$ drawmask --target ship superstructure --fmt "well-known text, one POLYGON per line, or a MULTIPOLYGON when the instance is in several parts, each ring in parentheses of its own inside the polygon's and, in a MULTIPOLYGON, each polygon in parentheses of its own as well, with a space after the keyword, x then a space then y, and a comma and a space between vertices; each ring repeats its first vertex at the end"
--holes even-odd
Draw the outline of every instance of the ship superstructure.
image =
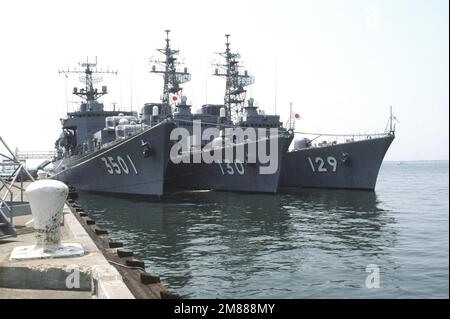
POLYGON ((96 69, 97 63, 81 63, 78 70, 59 71, 67 75, 74 74, 81 75, 80 79, 84 80, 85 87, 80 89, 74 88, 72 93, 83 99, 77 111, 68 113, 66 118, 62 120, 62 134, 55 144, 57 155, 53 163, 52 177, 60 180, 80 190, 108 193, 145 196, 152 195, 159 196, 163 194, 164 180, 170 146, 170 132, 175 126, 169 118, 154 125, 147 125, 139 120, 136 112, 115 111, 106 111, 103 104, 97 100, 107 93, 107 87, 103 86, 100 92, 93 85, 100 80, 93 75, 99 73, 116 75, 116 71, 104 71, 96 69))
POLYGON ((224 104, 204 104, 197 113, 193 114, 185 96, 181 95, 182 89, 181 84, 191 80, 186 68, 181 72, 176 70, 176 55, 179 51, 170 49, 170 39, 166 36, 166 48, 158 51, 164 54, 165 60, 152 60, 164 66, 164 70, 158 70, 156 66, 152 66, 152 72, 162 74, 164 79, 162 103, 147 103, 142 112, 146 121, 153 122, 170 113, 179 128, 185 128, 189 133, 188 150, 177 154, 169 163, 166 182, 166 189, 171 190, 208 189, 234 191, 276 193, 278 186, 278 182, 282 158, 293 136, 282 128, 279 116, 265 114, 258 112, 253 99, 249 100, 245 106, 246 91, 245 87, 253 83, 255 79, 246 72, 240 72, 239 55, 231 52, 230 48, 229 35, 226 35, 226 50, 220 55, 225 59, 225 63, 221 64, 222 72, 217 71, 215 75, 225 77, 226 82, 224 104), (258 156, 254 154, 263 142, 273 156, 277 167, 269 174, 261 173, 263 167, 268 164, 257 161, 250 163, 249 158, 258 156), (203 158, 206 153, 222 150, 236 155, 238 146, 246 149, 246 157, 242 159, 233 158, 223 158, 219 161, 208 163, 194 160, 195 156, 203 158), (237 128, 260 129, 253 140, 236 141, 236 136, 227 136, 227 129, 237 128), (207 128, 215 128, 219 134, 208 139, 202 139, 203 133, 207 128), (269 150, 271 138, 276 140, 275 149, 269 150), (276 133, 269 137, 269 128, 275 129, 276 133), (196 125, 200 126, 199 131, 195 130, 196 125), (256 145, 253 149, 250 144, 256 145))

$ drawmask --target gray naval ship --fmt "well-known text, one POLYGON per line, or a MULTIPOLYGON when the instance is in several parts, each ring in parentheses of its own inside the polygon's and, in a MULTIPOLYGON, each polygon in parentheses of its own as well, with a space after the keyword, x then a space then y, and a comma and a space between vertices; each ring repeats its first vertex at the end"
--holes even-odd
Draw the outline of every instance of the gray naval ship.
POLYGON ((103 71, 96 68, 97 64, 87 62, 80 65, 79 69, 63 71, 59 72, 69 74, 74 73, 80 75, 80 79, 85 83, 85 87, 80 89, 74 87, 73 94, 83 99, 77 111, 68 113, 66 118, 61 120, 62 126, 62 132, 55 144, 57 155, 52 163, 53 167, 49 175, 79 190, 129 195, 158 196, 163 195, 165 174, 168 161, 171 143, 169 138, 171 130, 177 126, 169 118, 162 120, 150 126, 139 122, 136 112, 110 111, 104 110, 104 105, 97 100, 107 93, 107 87, 103 86, 100 92, 93 86, 98 79, 93 76, 99 73, 118 73, 109 71, 103 71))
POLYGON ((226 77, 226 91, 224 104, 205 104, 195 115, 191 111, 191 106, 187 104, 187 98, 181 94, 182 90, 181 84, 191 80, 186 68, 182 71, 176 71, 178 50, 174 50, 170 48, 169 30, 166 30, 166 48, 158 50, 166 57, 163 61, 156 60, 152 61, 164 67, 160 70, 154 65, 151 72, 163 75, 164 81, 163 98, 162 103, 147 103, 142 111, 144 122, 148 124, 155 123, 167 116, 172 116, 178 127, 186 129, 192 139, 187 146, 188 150, 181 151, 172 156, 168 164, 165 181, 165 191, 184 190, 212 190, 269 193, 277 192, 283 158, 293 138, 292 134, 282 127, 279 116, 264 114, 258 111, 253 99, 249 99, 248 104, 244 106, 246 92, 245 87, 253 83, 255 79, 246 72, 241 72, 238 59, 239 55, 230 51, 229 35, 226 35, 226 51, 220 54, 225 60, 225 64, 218 65, 223 71, 216 70, 215 75, 226 77), (272 155, 276 165, 275 170, 266 174, 260 171, 266 164, 258 160, 252 162, 248 159, 255 155, 263 142, 267 151, 272 155), (235 156, 238 147, 243 147, 246 156, 242 159, 234 158, 221 158, 218 162, 208 163, 202 160, 195 162, 195 158, 203 158, 206 153, 221 151, 224 155, 228 151, 235 156), (259 135, 253 140, 236 141, 236 136, 227 136, 227 130, 235 128, 257 128, 259 135), (220 134, 201 141, 200 137, 207 128, 217 128, 220 134), (271 143, 271 139, 276 139, 275 150, 271 143), (269 134, 271 129, 275 130, 276 134, 269 134), (195 123, 198 123, 198 130, 196 133, 195 123))
MULTIPOLYGON (((302 134, 315 135, 313 139, 305 138, 294 141, 294 148, 286 154, 283 163, 279 187, 325 188, 344 189, 375 190, 379 170, 385 155, 395 137, 395 118, 392 114, 391 108, 388 126, 384 133, 367 135, 344 135, 314 134, 298 132, 302 134), (332 138, 332 142, 326 141, 316 142, 322 138, 332 138), (344 138, 344 142, 338 143, 339 138, 344 138)), ((292 120, 290 126, 294 126, 292 120)))

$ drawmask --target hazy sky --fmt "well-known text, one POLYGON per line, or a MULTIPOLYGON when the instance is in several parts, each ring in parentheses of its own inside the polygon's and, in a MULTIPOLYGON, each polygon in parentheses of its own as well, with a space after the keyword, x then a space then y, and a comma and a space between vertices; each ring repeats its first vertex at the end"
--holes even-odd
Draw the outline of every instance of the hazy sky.
POLYGON ((75 66, 80 61, 97 56, 99 65, 118 69, 118 76, 105 77, 103 85, 108 85, 111 93, 102 100, 108 110, 115 101, 124 110, 138 110, 145 102, 158 101, 162 90, 162 78, 150 73, 149 57, 159 55, 154 49, 164 47, 164 29, 172 29, 172 45, 179 48, 193 79, 185 85, 184 93, 195 109, 206 103, 219 103, 223 102, 224 80, 213 76, 210 64, 216 57, 213 53, 224 50, 224 33, 230 33, 232 48, 241 53, 245 66, 256 79, 248 94, 268 113, 278 112, 287 121, 290 101, 303 118, 297 124, 297 130, 311 132, 350 133, 383 131, 388 118, 390 104, 400 121, 397 125, 397 137, 387 154, 387 160, 449 159, 449 2, 445 0, 338 0, 264 0, 238 0, 216 1, 211 0, 139 1, 24 1, 0 1, 0 102, 0 135, 12 146, 24 150, 50 150, 60 132, 60 119, 66 112, 66 84, 69 102, 80 101, 70 94, 72 86, 81 85, 76 77, 66 79, 58 74, 58 69, 75 66))

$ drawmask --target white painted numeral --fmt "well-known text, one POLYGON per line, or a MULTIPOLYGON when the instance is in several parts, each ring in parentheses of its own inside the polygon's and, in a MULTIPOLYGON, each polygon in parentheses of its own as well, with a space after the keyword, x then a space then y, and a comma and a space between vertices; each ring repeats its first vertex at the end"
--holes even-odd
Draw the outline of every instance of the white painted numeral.
POLYGON ((225 173, 222 167, 222 164, 219 162, 218 164, 221 171, 222 175, 225 175, 225 173))
MULTIPOLYGON (((128 175, 130 172, 129 166, 124 158, 120 156, 118 156, 115 158, 111 156, 107 157, 103 157, 100 159, 104 162, 107 172, 112 175, 117 174, 119 175, 123 173, 128 175)), ((132 169, 137 176, 138 172, 130 156, 126 154, 126 158, 127 158, 132 169)))
POLYGON ((104 162, 106 167, 109 174, 114 174, 114 170, 113 169, 106 158, 103 157, 100 159, 104 162))
POLYGON ((121 170, 119 166, 114 160, 114 158, 110 156, 109 158, 108 156, 108 159, 111 165, 114 169, 114 172, 117 174, 121 174, 121 170))
POLYGON ((118 156, 117 157, 117 161, 121 169, 125 174, 129 174, 129 170, 127 165, 123 159, 122 157, 118 156))
POLYGON ((225 171, 230 175, 234 175, 234 170, 230 163, 226 163, 227 170, 225 171))
POLYGON ((327 161, 330 166, 332 166, 332 171, 335 172, 336 172, 337 168, 337 162, 335 158, 330 156, 328 158, 327 156, 327 161))
POLYGON ((222 175, 228 175, 232 176, 235 175, 236 171, 239 175, 244 175, 245 173, 245 166, 240 162, 235 162, 231 163, 228 162, 224 163, 225 165, 225 171, 224 168, 222 166, 222 163, 218 163, 219 167, 221 171, 222 175))
POLYGON ((315 156, 314 161, 309 157, 307 157, 307 159, 311 168, 312 172, 327 172, 331 170, 332 172, 336 172, 337 170, 337 161, 335 157, 330 156, 326 158, 326 163, 325 160, 321 157, 316 157, 315 156), (326 166, 327 163, 330 167, 330 169, 329 170, 326 166))
POLYGON ((136 175, 138 175, 138 172, 130 156, 128 155, 125 156, 128 158, 128 159, 136 175))
POLYGON ((315 172, 315 168, 313 163, 310 157, 308 157, 308 160, 310 165, 313 172, 315 172))
POLYGON ((324 166, 324 160, 320 157, 316 157, 315 160, 316 163, 319 164, 318 171, 321 172, 327 172, 327 170, 324 166))
POLYGON ((237 171, 239 175, 244 175, 245 173, 245 169, 243 163, 237 161, 236 163, 235 161, 235 165, 236 171, 237 171))

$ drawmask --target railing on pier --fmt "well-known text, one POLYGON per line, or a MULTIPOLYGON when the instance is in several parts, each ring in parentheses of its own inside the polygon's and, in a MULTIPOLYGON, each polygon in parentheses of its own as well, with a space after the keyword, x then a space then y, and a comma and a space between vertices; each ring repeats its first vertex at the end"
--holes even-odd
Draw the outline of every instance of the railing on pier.
POLYGON ((16 151, 16 156, 19 160, 36 159, 51 159, 56 155, 56 151, 18 151, 17 153, 16 151))
POLYGON ((13 224, 13 210, 12 208, 14 197, 12 189, 15 188, 20 190, 21 201, 23 201, 23 194, 24 190, 22 180, 25 175, 33 181, 35 181, 33 177, 27 170, 25 166, 25 161, 18 158, 15 153, 11 151, 11 150, 4 140, 0 137, 0 161, 2 170, 2 174, 0 174, 0 231, 7 235, 17 235, 16 230, 13 224), (20 182, 20 186, 16 186, 16 182, 20 182), (2 169, 8 167, 7 171, 2 169))

